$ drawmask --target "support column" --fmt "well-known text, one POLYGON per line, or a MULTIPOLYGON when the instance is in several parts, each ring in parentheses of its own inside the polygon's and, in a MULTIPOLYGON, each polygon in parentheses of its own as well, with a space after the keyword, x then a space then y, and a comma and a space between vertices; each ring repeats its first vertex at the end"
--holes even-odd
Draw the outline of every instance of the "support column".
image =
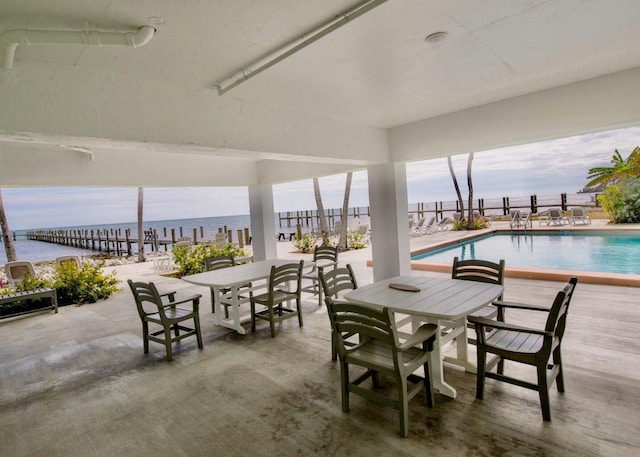
POLYGON ((368 167, 369 200, 371 215, 373 269, 374 282, 400 275, 410 275, 411 271, 408 220, 408 200, 405 162, 375 165, 368 167))
POLYGON ((277 258, 277 251, 275 229, 275 218, 272 185, 254 185, 249 187, 249 198, 252 246, 254 261, 257 261, 277 258))

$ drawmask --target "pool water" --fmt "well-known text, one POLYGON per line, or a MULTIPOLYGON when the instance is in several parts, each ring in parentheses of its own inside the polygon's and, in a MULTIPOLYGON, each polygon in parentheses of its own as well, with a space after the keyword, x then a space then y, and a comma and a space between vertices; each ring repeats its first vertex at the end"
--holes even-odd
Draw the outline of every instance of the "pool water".
POLYGON ((463 260, 472 259, 490 260, 496 262, 504 258, 507 267, 533 268, 627 274, 640 274, 640 233, 601 232, 579 233, 562 232, 550 234, 493 234, 470 240, 448 247, 430 251, 413 256, 412 261, 420 260, 437 263, 452 263, 455 256, 463 260))

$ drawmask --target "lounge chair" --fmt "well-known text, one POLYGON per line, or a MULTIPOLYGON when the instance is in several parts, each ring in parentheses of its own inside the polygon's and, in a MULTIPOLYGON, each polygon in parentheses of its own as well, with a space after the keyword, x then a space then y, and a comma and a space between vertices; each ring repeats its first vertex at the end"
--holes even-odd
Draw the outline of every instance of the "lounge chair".
POLYGON ((417 223, 410 227, 410 235, 413 236, 419 236, 423 234, 424 234, 423 229, 423 227, 425 223, 425 217, 421 217, 418 221, 417 223))
POLYGON ((575 208, 570 208, 570 215, 569 222, 572 226, 578 223, 582 223, 586 225, 591 224, 591 220, 589 216, 585 212, 583 208, 579 207, 575 208))
POLYGON ((426 223, 423 227, 423 231, 425 234, 429 234, 433 233, 438 230, 437 225, 436 217, 432 216, 428 223, 426 223))
POLYGON ((557 225, 564 225, 566 220, 561 209, 559 208, 549 208, 547 212, 547 224, 548 226, 552 224, 557 225))
POLYGON ((450 217, 446 217, 437 223, 435 227, 437 229, 433 231, 445 231, 449 230, 452 220, 450 217))
POLYGON ((31 261, 10 261, 5 264, 5 274, 7 278, 10 288, 15 288, 15 286, 23 281, 26 276, 35 277, 35 269, 31 261))

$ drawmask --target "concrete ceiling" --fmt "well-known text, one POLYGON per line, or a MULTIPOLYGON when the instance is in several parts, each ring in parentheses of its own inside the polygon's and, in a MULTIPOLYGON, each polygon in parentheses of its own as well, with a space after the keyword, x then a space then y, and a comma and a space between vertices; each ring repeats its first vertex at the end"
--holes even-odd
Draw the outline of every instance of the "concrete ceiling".
POLYGON ((148 0, 59 0, 53 1, 3 0, 0 6, 0 32, 17 29, 135 32, 142 25, 153 25, 158 31, 151 41, 141 48, 45 45, 17 46, 13 68, 0 71, 0 185, 242 185, 275 182, 360 168, 392 160, 414 160, 527 140, 640 122, 639 80, 640 48, 637 44, 640 3, 636 0, 596 1, 560 0, 389 0, 220 97, 213 86, 269 53, 357 5, 363 1, 325 0, 254 0, 173 2, 148 0), (515 135, 497 125, 489 138, 452 145, 441 139, 435 147, 408 147, 400 153, 395 146, 405 144, 404 131, 418 129, 437 136, 444 122, 448 138, 471 135, 460 119, 499 117, 508 102, 520 110, 547 101, 521 123, 530 125, 533 114, 559 112, 559 99, 571 104, 585 99, 601 117, 582 119, 578 109, 533 130, 520 126, 515 135), (594 90, 606 95, 613 87, 624 106, 617 115, 593 106, 594 90), (447 31, 447 39, 432 45, 425 43, 425 36, 438 31, 447 31), (606 76, 618 74, 615 87, 606 76), (121 173, 127 165, 139 172, 121 173), (599 81, 597 88, 582 81, 599 81), (53 177, 45 171, 59 169, 53 177))

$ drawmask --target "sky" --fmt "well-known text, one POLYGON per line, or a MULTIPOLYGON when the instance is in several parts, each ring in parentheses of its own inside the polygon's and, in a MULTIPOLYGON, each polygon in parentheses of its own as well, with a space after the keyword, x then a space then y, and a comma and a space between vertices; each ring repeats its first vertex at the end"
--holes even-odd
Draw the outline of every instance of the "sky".
MULTIPOLYGON (((585 186, 588 168, 609 165, 614 149, 618 149, 625 159, 640 142, 640 126, 474 153, 472 167, 474 198, 524 197, 534 194, 539 196, 576 193, 585 186)), ((135 222, 137 218, 137 188, 2 188, 2 195, 10 230, 135 222)), ((249 214, 248 191, 246 187, 202 188, 144 188, 144 219, 148 221, 249 214)), ((407 163, 407 186, 409 203, 444 201, 454 201, 456 197, 446 158, 407 163)), ((274 207, 276 212, 315 209, 312 179, 274 185, 274 207)), ((340 208, 342 204, 346 174, 318 178, 325 208, 340 208)), ((363 170, 354 172, 350 196, 350 207, 368 207, 367 172, 363 170)), ((467 154, 453 157, 453 165, 464 197, 467 193, 466 180, 467 154)))

